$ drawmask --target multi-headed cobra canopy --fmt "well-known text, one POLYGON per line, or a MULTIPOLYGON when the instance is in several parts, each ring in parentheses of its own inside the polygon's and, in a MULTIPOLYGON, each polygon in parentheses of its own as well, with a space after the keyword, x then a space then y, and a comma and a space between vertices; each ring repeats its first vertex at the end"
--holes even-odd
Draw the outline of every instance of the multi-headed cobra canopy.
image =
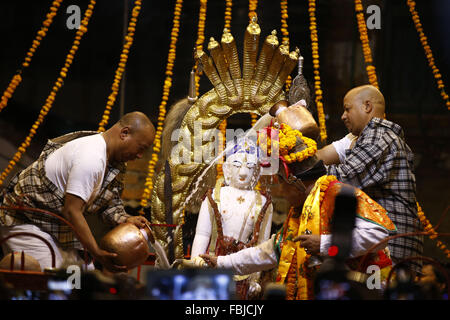
MULTIPOLYGON (((283 88, 288 77, 299 61, 299 49, 290 52, 288 43, 279 43, 275 30, 267 36, 258 55, 259 42, 261 29, 254 19, 246 29, 244 38, 242 71, 240 65, 238 52, 234 37, 229 31, 225 29, 220 43, 211 37, 208 47, 209 55, 200 49, 195 52, 195 57, 214 87, 197 99, 190 97, 191 106, 183 118, 179 131, 179 137, 189 137, 193 142, 187 145, 193 146, 197 135, 201 135, 201 150, 189 150, 181 143, 176 153, 172 152, 168 159, 171 171, 172 191, 173 223, 179 226, 184 222, 184 209, 192 192, 193 184, 197 181, 208 164, 203 161, 196 161, 196 152, 200 152, 204 155, 213 152, 215 142, 211 137, 222 121, 237 113, 255 113, 261 116, 267 114, 269 110, 277 101, 286 99, 283 88), (185 161, 187 157, 179 157, 180 153, 191 155, 189 161, 185 161)), ((158 224, 166 223, 164 182, 165 172, 160 172, 156 177, 151 199, 151 208, 152 222, 158 224)), ((154 227, 155 235, 167 251, 169 245, 174 246, 175 258, 184 258, 181 227, 175 229, 173 242, 168 238, 167 227, 154 227)))

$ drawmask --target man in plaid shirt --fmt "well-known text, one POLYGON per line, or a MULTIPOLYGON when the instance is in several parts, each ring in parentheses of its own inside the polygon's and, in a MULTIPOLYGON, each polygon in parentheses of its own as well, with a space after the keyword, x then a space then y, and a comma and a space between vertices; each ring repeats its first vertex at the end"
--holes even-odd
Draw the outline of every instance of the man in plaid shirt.
MULTIPOLYGON (((386 209, 390 218, 397 227, 399 233, 405 233, 421 231, 422 227, 418 218, 416 200, 416 183, 413 171, 413 153, 405 141, 402 127, 390 121, 384 120, 385 101, 383 96, 379 90, 373 86, 367 85, 354 88, 348 92, 344 98, 344 112, 341 118, 348 129, 358 139, 353 142, 354 146, 348 145, 343 156, 344 161, 340 163, 338 155, 332 144, 318 151, 318 157, 328 164, 327 168, 328 174, 336 175, 339 180, 353 185, 361 189, 386 209)), ((397 238, 389 242, 389 249, 394 263, 410 256, 422 255, 423 249, 423 236, 411 236, 397 238)), ((415 261, 410 264, 414 271, 419 271, 421 263, 415 261)))
MULTIPOLYGON (((0 210, 0 238, 19 232, 30 232, 42 237, 51 243, 57 255, 57 268, 68 255, 77 255, 77 249, 85 249, 107 269, 114 272, 125 271, 127 267, 114 265, 111 259, 117 255, 100 249, 83 215, 88 214, 100 214, 105 222, 113 226, 125 222, 130 222, 141 228, 145 227, 146 219, 140 216, 131 216, 126 213, 120 196, 123 189, 122 179, 125 172, 125 162, 142 157, 145 150, 152 145, 155 135, 155 128, 145 114, 138 112, 125 114, 120 120, 104 133, 85 131, 71 133, 48 141, 38 159, 12 179, 5 190, 3 206, 21 205, 32 208, 43 209, 57 214, 69 221, 78 236, 76 237, 71 227, 63 223, 58 219, 47 214, 34 211, 12 210, 0 210)), ((22 250, 39 261, 42 269, 51 266, 49 249, 44 243, 33 237, 19 236, 8 240, 3 244, 4 253, 22 250)))

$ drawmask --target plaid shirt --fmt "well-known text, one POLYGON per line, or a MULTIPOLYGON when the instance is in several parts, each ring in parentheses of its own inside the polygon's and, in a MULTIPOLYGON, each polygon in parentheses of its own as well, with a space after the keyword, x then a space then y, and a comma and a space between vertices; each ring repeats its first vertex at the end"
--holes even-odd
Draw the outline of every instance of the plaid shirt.
MULTIPOLYGON (((7 186, 3 204, 8 206, 21 205, 42 209, 61 215, 64 204, 64 193, 55 186, 47 177, 45 171, 45 161, 50 154, 71 140, 96 133, 91 131, 81 131, 68 134, 48 141, 38 159, 28 167, 16 175, 7 186)), ((100 213, 104 221, 113 226, 126 221, 129 216, 125 211, 120 196, 123 189, 122 179, 125 171, 125 163, 108 165, 103 183, 98 195, 89 208, 86 208, 85 214, 100 213)), ((13 210, 0 210, 0 225, 7 226, 22 224, 32 224, 37 226, 54 237, 59 243, 63 249, 72 248, 83 249, 82 245, 73 233, 71 228, 55 217, 41 213, 13 210)))
MULTIPOLYGON (((364 129, 352 149, 346 151, 346 159, 342 164, 327 166, 328 174, 336 175, 339 180, 353 185, 361 189, 386 209, 390 218, 397 227, 399 233, 421 231, 421 225, 417 215, 416 196, 416 183, 413 171, 413 153, 404 140, 404 133, 400 126, 392 122, 378 118, 373 118, 364 129)), ((422 255, 423 249, 423 236, 401 237, 389 241, 389 248, 394 262, 412 256, 422 255)), ((417 270, 420 266, 420 262, 413 264, 413 268, 417 270)))

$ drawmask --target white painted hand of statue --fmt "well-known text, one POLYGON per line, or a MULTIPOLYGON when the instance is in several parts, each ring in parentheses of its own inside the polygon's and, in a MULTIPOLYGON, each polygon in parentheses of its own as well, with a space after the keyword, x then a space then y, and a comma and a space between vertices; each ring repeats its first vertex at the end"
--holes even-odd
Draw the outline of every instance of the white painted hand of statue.
POLYGON ((252 279, 250 282, 248 292, 249 297, 255 296, 259 295, 259 294, 261 291, 262 290, 260 285, 257 281, 252 279))

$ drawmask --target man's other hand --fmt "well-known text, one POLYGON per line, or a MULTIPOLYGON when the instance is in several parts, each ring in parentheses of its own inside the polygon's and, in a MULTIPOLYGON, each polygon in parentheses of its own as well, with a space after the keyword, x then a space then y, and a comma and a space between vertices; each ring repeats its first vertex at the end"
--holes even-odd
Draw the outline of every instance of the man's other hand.
POLYGON ((115 273, 122 272, 127 272, 127 268, 126 266, 122 266, 116 265, 113 261, 113 259, 117 257, 117 253, 113 253, 100 249, 94 255, 95 259, 97 259, 107 270, 115 273))
POLYGON ((149 224, 148 220, 143 216, 130 216, 126 221, 126 222, 131 223, 138 227, 139 228, 145 228, 147 223, 148 224, 149 224))

